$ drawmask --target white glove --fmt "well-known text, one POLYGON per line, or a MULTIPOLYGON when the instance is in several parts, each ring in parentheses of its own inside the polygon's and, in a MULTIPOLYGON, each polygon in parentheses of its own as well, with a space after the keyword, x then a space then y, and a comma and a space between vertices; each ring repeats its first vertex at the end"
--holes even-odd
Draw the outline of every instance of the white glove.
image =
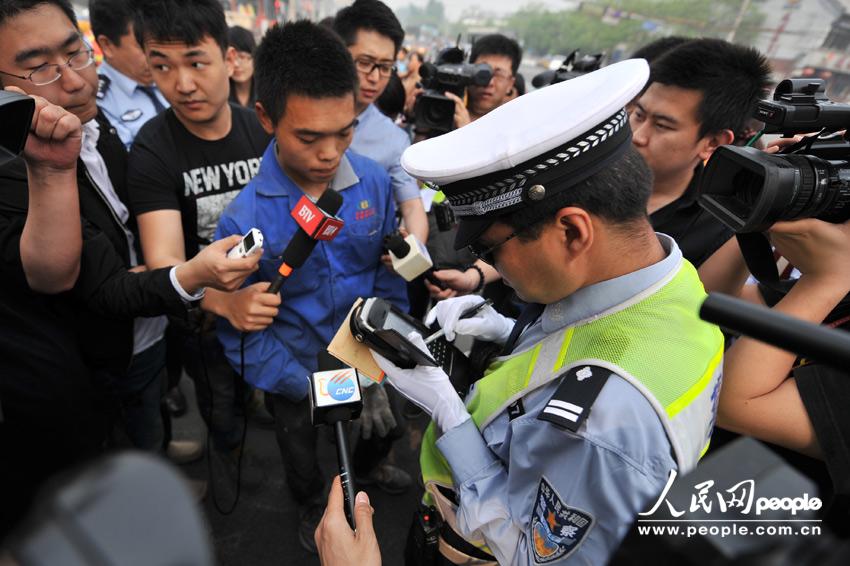
MULTIPOLYGON (((419 365, 412 369, 402 369, 373 350, 372 354, 376 362, 386 375, 390 384, 406 397, 430 415, 441 431, 445 432, 461 424, 470 418, 465 406, 451 384, 448 375, 439 367, 419 365)), ((428 352, 423 337, 414 331, 407 336, 409 341, 424 352, 428 352)))
POLYGON ((453 341, 457 334, 469 335, 482 340, 504 345, 512 331, 515 321, 500 314, 490 304, 468 319, 458 319, 464 311, 485 301, 482 297, 473 294, 439 301, 426 316, 425 325, 431 325, 436 319, 444 331, 447 340, 453 341))

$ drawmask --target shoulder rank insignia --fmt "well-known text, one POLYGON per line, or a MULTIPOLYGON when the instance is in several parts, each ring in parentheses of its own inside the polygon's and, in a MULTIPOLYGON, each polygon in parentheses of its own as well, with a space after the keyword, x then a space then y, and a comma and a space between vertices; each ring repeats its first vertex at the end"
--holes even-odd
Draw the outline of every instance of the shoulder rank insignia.
POLYGON ((98 88, 96 96, 97 99, 103 99, 110 88, 111 82, 110 78, 102 74, 98 74, 98 88))
POLYGON ((539 414, 538 419, 548 421, 556 426, 576 433, 589 414, 592 406, 611 373, 609 369, 593 365, 579 365, 569 370, 560 377, 561 383, 553 395, 539 414))
POLYGON ((578 548, 594 524, 594 517, 585 511, 567 506, 545 478, 541 478, 530 524, 532 553, 535 564, 546 564, 567 557, 578 548))

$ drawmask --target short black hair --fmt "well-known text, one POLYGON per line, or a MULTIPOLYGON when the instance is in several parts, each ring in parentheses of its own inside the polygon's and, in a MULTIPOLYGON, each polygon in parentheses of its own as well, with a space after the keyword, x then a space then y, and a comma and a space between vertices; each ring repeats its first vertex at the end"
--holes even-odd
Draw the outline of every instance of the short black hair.
POLYGON ((399 21, 391 9, 385 4, 378 0, 357 0, 352 4, 338 11, 333 22, 333 29, 343 40, 347 46, 353 45, 357 39, 357 32, 362 29, 374 31, 393 40, 396 55, 401 47, 404 39, 405 33, 399 21))
POLYGON ((631 58, 640 58, 645 59, 650 64, 659 57, 669 51, 693 39, 681 36, 668 36, 653 41, 637 49, 631 56, 631 58))
POLYGON ((403 84, 397 73, 393 71, 387 84, 381 95, 376 99, 375 103, 379 110, 385 115, 394 120, 404 111, 406 96, 406 92, 403 84))
POLYGON ((0 0, 0 26, 8 20, 24 12, 32 10, 42 5, 54 5, 61 9, 75 27, 79 28, 72 4, 67 0, 0 0))
POLYGON ((255 54, 255 75, 257 98, 275 125, 284 114, 287 97, 294 94, 314 98, 340 97, 350 93, 354 95, 358 82, 352 58, 346 47, 334 32, 310 21, 303 20, 269 28, 255 54))
POLYGON ((136 8, 134 22, 134 32, 140 46, 144 47, 144 40, 167 41, 175 41, 190 45, 199 45, 205 36, 210 36, 221 48, 224 53, 228 47, 228 29, 222 4, 219 0, 140 0, 135 2, 136 8))
POLYGON ((128 32, 128 27, 133 21, 133 6, 130 0, 89 0, 89 17, 93 34, 96 38, 101 35, 106 36, 115 46, 120 46, 121 38, 128 32))
POLYGON ((703 38, 689 41, 666 52, 651 64, 649 84, 656 83, 701 92, 702 96, 697 117, 700 123, 699 137, 729 129, 736 133, 742 131, 746 122, 751 116, 757 102, 767 94, 771 71, 768 60, 755 48, 732 44, 720 39, 703 38))
POLYGON ((624 153, 607 167, 583 181, 554 195, 536 207, 528 209, 522 209, 499 218, 498 221, 508 224, 517 232, 520 238, 527 241, 537 239, 540 235, 544 226, 554 219, 556 211, 568 206, 575 206, 599 217, 613 226, 628 231, 647 219, 647 205, 652 190, 653 178, 651 170, 643 158, 630 143, 624 153))
POLYGON ((469 58, 470 63, 475 63, 480 56, 487 55, 499 55, 506 56, 511 59, 512 73, 516 75, 522 59, 522 50, 516 41, 502 34, 489 34, 477 39, 472 46, 469 58))
POLYGON ((228 29, 228 44, 237 51, 248 53, 253 55, 256 49, 256 42, 253 33, 245 28, 240 26, 233 26, 228 29))

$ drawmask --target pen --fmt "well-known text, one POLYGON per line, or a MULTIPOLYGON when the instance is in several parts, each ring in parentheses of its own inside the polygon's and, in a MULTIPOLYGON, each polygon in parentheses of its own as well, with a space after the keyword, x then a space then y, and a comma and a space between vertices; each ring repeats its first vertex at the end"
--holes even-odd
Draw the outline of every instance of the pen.
MULTIPOLYGON (((466 310, 459 316, 458 320, 469 318, 476 314, 485 307, 493 303, 492 299, 487 299, 482 302, 466 310)), ((426 345, 431 343, 441 337, 445 335, 445 330, 441 328, 433 334, 427 337, 424 341, 426 345)))

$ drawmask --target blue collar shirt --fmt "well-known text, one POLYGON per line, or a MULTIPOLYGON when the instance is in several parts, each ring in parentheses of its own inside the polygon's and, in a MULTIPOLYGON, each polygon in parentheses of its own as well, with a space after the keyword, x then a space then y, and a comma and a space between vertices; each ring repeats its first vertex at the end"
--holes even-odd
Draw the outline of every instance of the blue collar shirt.
MULTIPOLYGON (((402 278, 388 271, 381 261, 383 237, 396 229, 394 204, 389 188, 389 178, 381 165, 348 150, 343 158, 336 175, 327 190, 338 190, 344 198, 343 204, 337 215, 346 223, 337 237, 330 242, 319 242, 302 267, 295 269, 281 288, 282 303, 275 321, 263 331, 245 334, 245 379, 259 389, 283 395, 295 403, 307 396, 307 376, 316 369, 318 351, 325 349, 343 322, 356 299, 375 296, 387 299, 400 308, 407 311, 406 284, 402 278)), ((221 217, 215 238, 219 239, 235 234, 244 234, 254 226, 264 234, 264 249, 259 269, 244 285, 274 280, 281 262, 282 253, 299 228, 290 212, 304 193, 279 166, 274 140, 266 150, 258 174, 229 205, 221 217)), ((219 336, 228 359, 235 369, 240 367, 240 334, 224 319, 219 319, 219 336)))

